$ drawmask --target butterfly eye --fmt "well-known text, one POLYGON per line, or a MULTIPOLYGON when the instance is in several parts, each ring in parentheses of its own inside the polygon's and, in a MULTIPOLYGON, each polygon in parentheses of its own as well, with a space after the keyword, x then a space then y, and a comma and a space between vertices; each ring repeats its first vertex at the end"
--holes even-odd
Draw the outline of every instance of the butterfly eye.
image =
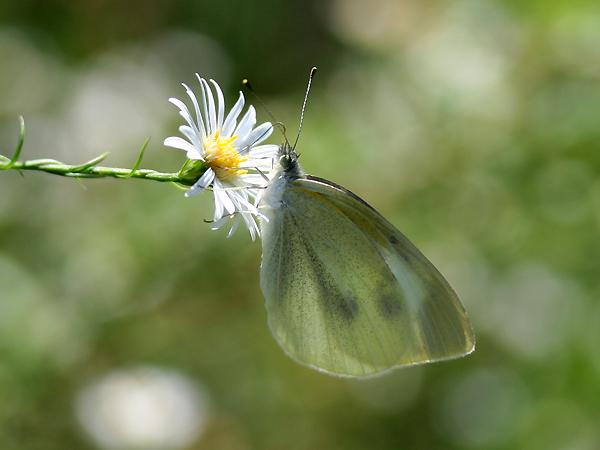
POLYGON ((292 164, 290 156, 286 154, 284 154, 280 156, 279 162, 282 167, 286 173, 290 169, 292 164))

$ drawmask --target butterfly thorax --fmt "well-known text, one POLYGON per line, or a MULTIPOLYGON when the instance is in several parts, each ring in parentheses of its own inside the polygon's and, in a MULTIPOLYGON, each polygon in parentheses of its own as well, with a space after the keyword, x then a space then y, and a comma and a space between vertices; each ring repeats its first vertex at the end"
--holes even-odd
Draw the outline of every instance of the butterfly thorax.
POLYGON ((298 156, 292 147, 287 142, 279 147, 278 158, 275 162, 275 166, 269 184, 260 201, 260 207, 266 213, 265 209, 277 209, 283 206, 283 196, 284 192, 291 182, 297 179, 306 176, 298 163, 298 156))

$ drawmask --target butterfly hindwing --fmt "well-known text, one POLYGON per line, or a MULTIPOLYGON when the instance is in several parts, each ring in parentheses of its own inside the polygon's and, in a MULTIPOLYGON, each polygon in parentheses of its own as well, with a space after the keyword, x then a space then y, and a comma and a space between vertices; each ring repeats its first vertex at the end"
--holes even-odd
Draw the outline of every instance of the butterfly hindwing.
POLYGON ((282 205, 263 227, 263 260, 261 268, 261 285, 265 295, 270 327, 278 343, 296 360, 329 373, 348 376, 369 376, 394 367, 456 357, 469 353, 473 347, 473 335, 462 305, 448 284, 432 265, 402 234, 366 203, 348 191, 327 181, 314 178, 300 178, 289 183, 282 195, 282 205))

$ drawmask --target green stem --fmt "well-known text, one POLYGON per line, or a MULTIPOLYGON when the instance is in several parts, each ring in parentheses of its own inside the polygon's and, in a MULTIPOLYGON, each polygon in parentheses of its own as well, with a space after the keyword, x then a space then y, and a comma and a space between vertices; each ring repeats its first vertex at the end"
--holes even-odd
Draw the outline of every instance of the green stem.
POLYGON ((144 142, 133 168, 117 168, 98 166, 109 154, 105 153, 83 164, 77 165, 69 165, 53 159, 40 159, 25 161, 19 161, 25 135, 25 125, 23 117, 20 117, 20 129, 18 141, 15 151, 10 159, 0 154, 0 171, 16 170, 21 171, 40 171, 56 175, 75 178, 136 178, 164 182, 171 182, 186 186, 192 186, 208 168, 202 161, 187 161, 179 172, 165 173, 147 169, 139 169, 146 149, 149 143, 149 138, 144 142))
POLYGON ((39 160, 17 161, 5 170, 36 171, 40 171, 67 177, 80 178, 134 178, 145 179, 162 182, 173 182, 185 185, 192 185, 196 180, 184 178, 177 172, 164 173, 149 169, 139 169, 133 170, 129 168, 116 168, 100 166, 72 165, 63 164, 57 161, 46 159, 37 159, 39 160))

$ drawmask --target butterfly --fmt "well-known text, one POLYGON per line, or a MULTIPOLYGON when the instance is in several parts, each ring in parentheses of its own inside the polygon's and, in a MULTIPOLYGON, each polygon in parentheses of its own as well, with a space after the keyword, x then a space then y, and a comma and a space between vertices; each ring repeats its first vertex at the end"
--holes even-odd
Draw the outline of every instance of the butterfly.
POLYGON ((288 355, 298 362, 322 372, 342 377, 366 377, 380 374, 395 368, 462 357, 472 352, 475 346, 475 336, 464 308, 450 285, 427 258, 399 231, 369 204, 348 190, 330 181, 305 174, 298 162, 298 156, 287 140, 279 149, 274 174, 259 203, 264 218, 261 223, 262 251, 260 282, 265 301, 269 326, 275 339, 288 355))
POLYGON ((278 167, 261 200, 260 208, 265 217, 261 224, 262 238, 261 288, 265 297, 269 326, 274 337, 287 354, 297 361, 320 371, 339 376, 358 377, 372 376, 398 367, 462 357, 474 351, 475 340, 471 325, 461 302, 448 283, 433 265, 407 238, 371 206, 352 192, 330 181, 305 174, 299 165, 294 149, 287 144, 280 147, 278 167))

